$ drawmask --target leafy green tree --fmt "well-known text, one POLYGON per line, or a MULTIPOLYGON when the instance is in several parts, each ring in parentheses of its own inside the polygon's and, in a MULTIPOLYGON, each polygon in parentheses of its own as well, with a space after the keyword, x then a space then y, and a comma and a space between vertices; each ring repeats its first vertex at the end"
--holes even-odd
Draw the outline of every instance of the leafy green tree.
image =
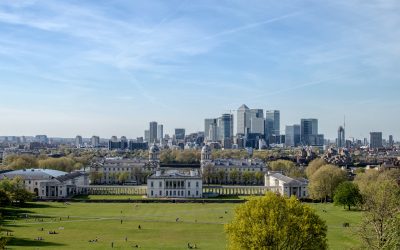
POLYGON ((310 162, 305 171, 306 173, 307 178, 310 179, 311 177, 318 169, 327 164, 323 159, 319 158, 310 162))
POLYGON ((240 178, 240 174, 238 170, 234 169, 233 170, 229 172, 229 178, 232 183, 232 184, 236 184, 238 183, 240 178))
POLYGON ((49 169, 53 169, 68 172, 75 170, 75 168, 74 167, 76 162, 72 159, 68 157, 62 157, 60 158, 48 158, 43 160, 39 160, 38 164, 40 168, 49 169))
POLYGON ((256 172, 255 175, 255 179, 257 183, 258 184, 262 184, 264 180, 264 173, 262 172, 256 172))
POLYGON ((333 165, 324 165, 315 172, 311 177, 309 181, 309 194, 312 199, 319 199, 327 201, 327 198, 333 198, 335 189, 337 188, 339 184, 347 180, 346 173, 338 167, 333 165))
POLYGON ((37 168, 38 164, 36 157, 31 155, 10 155, 5 158, 4 163, 7 167, 7 168, 15 170, 19 169, 36 168, 37 168))
POLYGON ((393 249, 400 249, 400 187, 394 180, 390 178, 372 181, 366 186, 363 195, 363 208, 364 210, 362 222, 359 228, 359 234, 366 249, 386 250, 393 249))
POLYGON ((348 181, 346 181, 338 185, 335 191, 333 199, 334 200, 334 204, 340 206, 347 206, 349 211, 351 207, 352 206, 356 206, 360 205, 362 201, 362 197, 359 190, 358 186, 352 182, 348 181))
POLYGON ((359 188, 361 194, 363 195, 367 190, 370 183, 375 181, 377 180, 379 176, 379 172, 375 170, 366 170, 365 173, 363 173, 357 174, 354 180, 354 182, 359 188))
POLYGON ((305 177, 304 171, 302 169, 295 165, 295 163, 291 161, 285 160, 276 160, 278 161, 274 161, 270 162, 269 166, 272 171, 279 171, 283 172, 284 175, 294 178, 305 177))
POLYGON ((0 188, 0 207, 6 206, 11 204, 11 200, 10 193, 9 193, 4 190, 0 188))
POLYGON ((207 164, 207 165, 203 167, 202 174, 203 181, 207 184, 210 184, 211 183, 214 169, 212 165, 211 164, 207 164))
POLYGON ((217 180, 219 184, 222 184, 223 183, 225 179, 225 175, 226 175, 224 170, 220 169, 219 169, 216 174, 217 176, 217 180))
POLYGON ((0 194, 4 194, 4 197, 2 197, 2 203, 8 204, 13 202, 21 205, 28 201, 30 201, 34 198, 34 194, 26 190, 25 188, 23 179, 20 177, 16 177, 13 179, 4 179, 0 181, 0 194))
POLYGON ((225 230, 227 233, 229 243, 229 249, 291 249, 295 250, 306 249, 314 249, 319 250, 327 249, 327 241, 326 237, 327 227, 324 221, 320 219, 316 213, 309 207, 300 203, 295 197, 288 198, 269 192, 263 197, 252 198, 247 202, 237 207, 234 216, 233 221, 225 226, 225 230))
POLYGON ((90 182, 93 184, 98 184, 100 183, 103 176, 104 175, 100 172, 95 171, 91 171, 89 175, 90 182))
POLYGON ((137 183, 139 186, 143 181, 143 172, 141 168, 139 167, 134 167, 133 170, 133 176, 134 176, 137 183))
POLYGON ((125 172, 121 173, 119 173, 118 176, 118 182, 122 184, 122 183, 126 182, 126 181, 129 177, 129 173, 125 172))

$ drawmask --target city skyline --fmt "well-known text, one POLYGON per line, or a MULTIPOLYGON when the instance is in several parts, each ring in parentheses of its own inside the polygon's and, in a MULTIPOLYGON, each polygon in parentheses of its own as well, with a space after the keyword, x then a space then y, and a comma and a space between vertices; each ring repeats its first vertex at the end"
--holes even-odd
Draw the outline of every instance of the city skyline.
MULTIPOLYGON (((125 135, 130 138, 141 136, 151 120, 164 125, 164 134, 173 134, 174 128, 186 128, 187 133, 203 130, 205 118, 217 117, 236 109, 244 103, 249 107, 267 110, 280 110, 282 131, 286 125, 299 124, 302 118, 318 118, 320 131, 329 139, 337 138, 337 130, 346 115, 346 137, 369 138, 370 131, 382 131, 385 139, 392 134, 395 139, 400 137, 399 118, 394 113, 400 102, 397 96, 400 92, 399 77, 396 65, 400 65, 400 32, 397 28, 400 23, 400 3, 396 1, 340 1, 278 2, 253 1, 249 4, 241 1, 224 2, 154 1, 118 1, 114 2, 98 1, 94 4, 78 1, 66 1, 62 3, 31 1, 4 1, 0 3, 0 87, 2 94, 0 101, 1 135, 27 135, 46 134, 52 137, 67 137, 99 135, 103 138, 125 135)), ((232 111, 235 118, 234 129, 236 134, 236 111, 232 111)))

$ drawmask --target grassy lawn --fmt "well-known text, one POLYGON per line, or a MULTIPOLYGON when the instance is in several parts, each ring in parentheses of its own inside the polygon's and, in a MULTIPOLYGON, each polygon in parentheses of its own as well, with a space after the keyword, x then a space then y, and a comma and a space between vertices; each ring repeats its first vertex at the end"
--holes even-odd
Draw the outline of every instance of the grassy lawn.
MULTIPOLYGON (((223 229, 223 225, 231 220, 236 204, 217 204, 167 203, 163 204, 153 203, 148 204, 94 203, 71 203, 67 206, 63 203, 31 203, 30 207, 3 211, 6 217, 4 229, 10 231, 15 239, 10 241, 9 248, 16 249, 110 249, 113 241, 115 249, 130 249, 137 244, 144 249, 187 249, 187 243, 196 243, 198 249, 226 249, 226 238, 223 229), (98 236, 98 243, 89 243, 88 240, 95 240, 98 236), (47 231, 55 231, 59 234, 51 235, 47 231), (38 237, 43 237, 44 241, 34 241, 38 237), (30 215, 25 219, 26 213, 30 215), (139 224, 142 229, 138 229, 139 224)), ((357 245, 356 236, 352 235, 354 229, 353 227, 360 219, 362 213, 346 211, 342 208, 321 204, 310 204, 328 224, 328 238, 331 249, 348 249, 357 245), (345 222, 350 222, 351 228, 345 228, 341 226, 345 222)))
POLYGON ((129 200, 144 199, 144 197, 140 195, 78 195, 74 197, 75 199, 90 200, 129 200))

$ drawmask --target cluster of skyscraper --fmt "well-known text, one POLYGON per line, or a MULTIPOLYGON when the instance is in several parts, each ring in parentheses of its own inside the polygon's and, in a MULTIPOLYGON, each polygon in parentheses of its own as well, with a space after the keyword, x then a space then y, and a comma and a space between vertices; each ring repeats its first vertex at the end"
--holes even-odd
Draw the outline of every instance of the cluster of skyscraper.
POLYGON ((318 133, 318 119, 302 119, 299 125, 286 126, 284 135, 281 134, 280 125, 280 110, 267 110, 264 118, 264 113, 263 109, 251 109, 244 104, 237 109, 237 133, 235 137, 233 131, 233 114, 224 114, 218 118, 205 119, 204 125, 205 137, 207 141, 220 141, 225 148, 231 148, 233 144, 236 147, 249 147, 260 148, 264 146, 283 143, 287 146, 295 147, 301 145, 324 146, 324 136, 318 133))

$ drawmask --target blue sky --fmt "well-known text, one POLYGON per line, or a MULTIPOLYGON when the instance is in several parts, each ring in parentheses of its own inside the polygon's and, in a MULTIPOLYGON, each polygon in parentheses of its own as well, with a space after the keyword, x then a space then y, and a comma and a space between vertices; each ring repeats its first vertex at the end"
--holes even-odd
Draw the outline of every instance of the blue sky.
POLYGON ((24 135, 47 134, 51 136, 73 137, 78 134, 88 137, 94 134, 106 137, 113 135, 133 137, 141 136, 149 121, 156 120, 163 124, 168 134, 176 127, 184 127, 190 132, 202 130, 204 118, 216 117, 245 103, 252 108, 281 109, 281 125, 299 123, 300 118, 319 118, 320 132, 331 138, 335 138, 337 129, 346 114, 347 137, 367 138, 369 131, 383 131, 385 137, 392 133, 396 140, 400 134, 399 117, 400 97, 400 2, 396 0, 346 0, 324 1, 317 0, 247 1, 192 1, 188 0, 150 1, 102 1, 66 1, 2 0, 0 4, 0 99, 1 135, 24 135))

